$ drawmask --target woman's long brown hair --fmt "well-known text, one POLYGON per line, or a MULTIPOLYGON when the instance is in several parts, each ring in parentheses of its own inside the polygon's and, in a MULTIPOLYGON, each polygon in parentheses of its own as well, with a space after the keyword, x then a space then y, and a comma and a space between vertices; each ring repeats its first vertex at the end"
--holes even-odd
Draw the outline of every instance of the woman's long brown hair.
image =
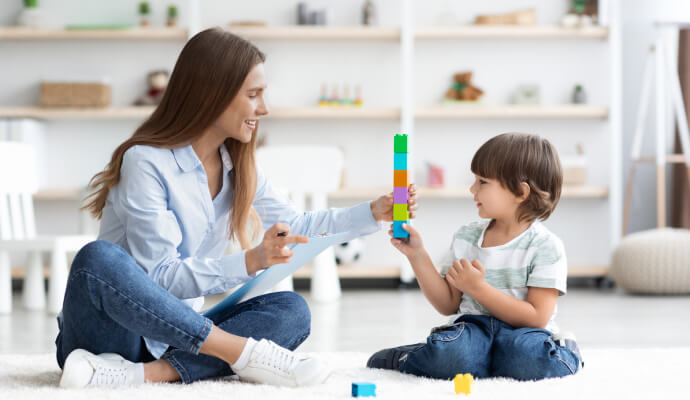
MULTIPOLYGON (((134 145, 145 145, 172 149, 186 146, 216 121, 237 94, 250 70, 256 65, 265 61, 265 55, 249 42, 220 28, 211 28, 198 33, 187 42, 180 54, 163 97, 151 116, 139 127, 131 137, 117 147, 105 169, 94 176, 89 183, 90 194, 86 197, 83 209, 89 210, 95 218, 101 219, 109 191, 120 181, 120 170, 125 152, 134 145)), ((251 220, 253 229, 260 224, 259 217, 252 207, 257 183, 255 155, 257 125, 249 143, 244 144, 234 139, 226 139, 225 144, 232 159, 234 174, 233 184, 232 217, 230 223, 230 237, 238 240, 244 249, 249 248, 248 224, 251 220)))

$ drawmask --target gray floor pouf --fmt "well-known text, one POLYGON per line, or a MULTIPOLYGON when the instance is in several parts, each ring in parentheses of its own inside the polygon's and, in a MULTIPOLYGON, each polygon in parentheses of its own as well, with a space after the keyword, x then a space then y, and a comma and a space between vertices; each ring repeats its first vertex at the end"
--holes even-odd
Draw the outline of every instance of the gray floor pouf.
POLYGON ((619 286, 632 293, 651 294, 690 294, 690 230, 665 228, 639 232, 624 237, 613 255, 611 270, 611 276, 619 286))

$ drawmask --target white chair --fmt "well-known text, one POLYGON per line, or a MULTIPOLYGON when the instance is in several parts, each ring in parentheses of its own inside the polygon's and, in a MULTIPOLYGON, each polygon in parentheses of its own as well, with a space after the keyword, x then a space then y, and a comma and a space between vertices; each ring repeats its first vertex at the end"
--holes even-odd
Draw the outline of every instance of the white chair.
POLYGON ((37 180, 36 155, 33 148, 26 144, 17 142, 0 142, 0 313, 10 313, 12 309, 12 296, 10 252, 24 252, 29 254, 24 281, 23 300, 25 307, 33 310, 46 308, 43 265, 41 258, 43 252, 50 252, 50 271, 47 306, 49 312, 58 314, 62 305, 68 272, 67 253, 76 251, 95 238, 88 236, 36 236, 36 230, 32 196, 37 190, 37 180))
MULTIPOLYGON (((275 146, 273 147, 262 147, 257 150, 257 161, 266 176, 274 187, 281 189, 288 193, 298 210, 306 210, 306 196, 311 196, 311 210, 325 209, 327 205, 327 193, 339 189, 344 162, 344 156, 341 150, 336 147, 326 146, 275 146)), ((312 263, 311 294, 313 300, 324 302, 338 300, 341 296, 341 290, 332 246, 316 257, 312 263)), ((290 277, 278 285, 284 290, 292 290, 292 278, 290 277)))

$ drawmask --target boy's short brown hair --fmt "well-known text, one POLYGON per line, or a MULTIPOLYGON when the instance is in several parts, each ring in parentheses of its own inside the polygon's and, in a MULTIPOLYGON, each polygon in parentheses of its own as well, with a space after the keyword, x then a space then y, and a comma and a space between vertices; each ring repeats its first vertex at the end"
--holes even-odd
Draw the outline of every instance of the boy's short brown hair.
POLYGON ((546 220, 554 210, 560 198, 563 178, 561 164, 556 150, 549 141, 538 136, 520 133, 504 133, 492 138, 482 145, 475 154, 472 160, 471 169, 474 174, 486 178, 498 180, 502 185, 517 196, 522 195, 520 182, 526 182, 530 188, 530 193, 526 200, 518 207, 517 214, 518 221, 546 220))

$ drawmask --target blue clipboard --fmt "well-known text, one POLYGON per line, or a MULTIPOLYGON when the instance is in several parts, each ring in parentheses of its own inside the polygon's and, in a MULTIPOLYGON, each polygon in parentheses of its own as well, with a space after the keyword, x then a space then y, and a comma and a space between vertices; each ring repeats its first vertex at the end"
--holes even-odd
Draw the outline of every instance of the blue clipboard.
POLYGON ((212 320, 225 310, 228 307, 257 296, 264 294, 282 280, 310 261, 319 254, 329 247, 346 241, 351 237, 350 232, 341 232, 341 233, 319 236, 309 237, 308 243, 299 243, 292 247, 294 254, 290 262, 282 264, 276 264, 266 269, 250 281, 227 297, 215 306, 203 313, 203 315, 212 320))

